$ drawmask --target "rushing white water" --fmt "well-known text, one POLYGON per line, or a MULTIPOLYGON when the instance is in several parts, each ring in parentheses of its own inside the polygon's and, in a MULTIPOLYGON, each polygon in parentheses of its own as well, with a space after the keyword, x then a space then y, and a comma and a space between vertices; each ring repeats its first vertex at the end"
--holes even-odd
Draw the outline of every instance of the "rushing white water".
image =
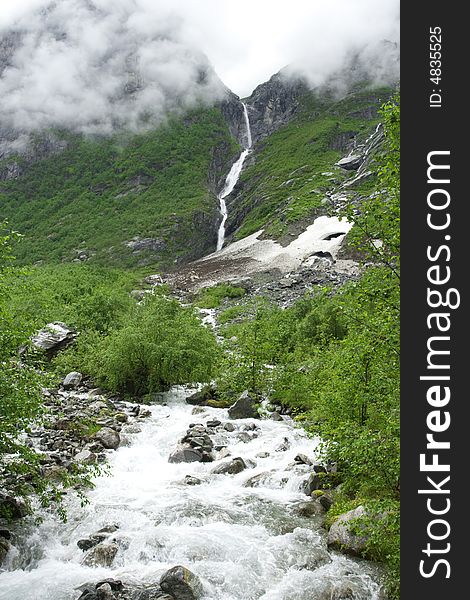
POLYGON ((225 238, 225 225, 228 215, 225 199, 233 190, 238 181, 246 158, 252 145, 252 137, 248 113, 246 105, 243 103, 244 116, 246 128, 247 145, 236 162, 232 166, 230 171, 226 178, 223 190, 218 196, 222 220, 220 224, 218 232, 217 251, 221 250, 223 246, 225 238))
POLYGON ((167 458, 191 423, 204 423, 215 418, 224 422, 228 416, 226 410, 208 408, 195 416, 183 399, 187 392, 182 388, 176 388, 162 397, 166 404, 151 406, 151 418, 139 423, 140 433, 133 424, 128 427, 129 444, 110 454, 111 476, 97 478, 95 489, 89 493, 90 504, 82 508, 77 500, 70 500, 68 523, 64 524, 48 513, 41 525, 24 532, 16 553, 11 551, 7 571, 0 574, 0 600, 75 600, 81 594, 73 589, 84 583, 111 577, 132 584, 155 584, 167 569, 181 563, 200 577, 205 588, 204 600, 324 600, 334 598, 349 598, 355 600, 378 600, 380 592, 370 564, 327 551, 324 533, 315 519, 299 516, 294 509, 296 502, 308 500, 298 487, 310 470, 305 466, 291 466, 298 452, 314 458, 315 441, 290 422, 243 420, 230 421, 236 426, 235 432, 219 431, 215 443, 228 446, 231 455, 257 464, 236 475, 215 475, 210 472, 221 462, 171 464, 167 458), (112 567, 89 567, 82 564, 83 554, 76 542, 113 522, 120 526, 113 536, 120 545, 112 567), (186 475, 197 476, 203 483, 191 486, 183 482, 186 475), (258 487, 246 487, 246 482, 257 474, 262 474, 258 487), (256 431, 244 431, 254 423, 260 428, 256 431))

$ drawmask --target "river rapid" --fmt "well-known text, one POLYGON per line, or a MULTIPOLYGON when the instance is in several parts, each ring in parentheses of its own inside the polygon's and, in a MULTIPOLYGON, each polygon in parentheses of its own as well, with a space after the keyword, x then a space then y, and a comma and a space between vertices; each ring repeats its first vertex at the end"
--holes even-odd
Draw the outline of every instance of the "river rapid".
POLYGON ((137 585, 157 583, 164 572, 176 565, 183 565, 200 577, 204 587, 203 600, 378 600, 381 596, 374 569, 369 563, 329 551, 319 517, 302 517, 295 507, 308 499, 301 487, 312 467, 295 464, 294 457, 300 453, 314 459, 315 442, 286 416, 283 421, 245 419, 229 420, 227 410, 193 407, 185 403, 186 389, 178 387, 161 396, 161 402, 150 407, 151 415, 147 420, 123 427, 125 442, 116 452, 109 451, 110 475, 97 478, 95 488, 88 493, 89 503, 83 507, 75 496, 68 501, 69 522, 63 524, 52 513, 44 513, 44 521, 39 526, 23 525, 19 535, 21 542, 10 554, 5 571, 0 574, 0 600, 74 600, 81 595, 75 588, 85 583, 110 578, 137 585), (168 458, 190 425, 215 420, 223 422, 215 430, 213 438, 226 456, 210 463, 169 463, 168 458), (77 546, 77 542, 111 523, 120 527, 113 535, 120 549, 110 567, 93 567, 82 564, 84 553, 77 546), (249 467, 238 474, 212 474, 213 469, 235 457, 242 457, 249 467), (189 485, 184 481, 187 474, 200 480, 199 485, 189 485), (228 422, 234 425, 234 432, 223 427, 228 422))

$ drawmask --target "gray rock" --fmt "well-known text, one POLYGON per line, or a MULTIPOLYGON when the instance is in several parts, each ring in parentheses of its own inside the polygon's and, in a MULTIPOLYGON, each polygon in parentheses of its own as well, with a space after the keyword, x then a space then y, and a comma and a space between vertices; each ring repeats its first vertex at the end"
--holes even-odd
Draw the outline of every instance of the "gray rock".
POLYGON ((249 478, 244 484, 244 487, 258 487, 263 484, 263 483, 267 478, 269 476, 269 472, 263 472, 249 478))
POLYGON ((44 329, 40 330, 37 334, 32 337, 32 344, 37 348, 46 352, 49 358, 53 357, 58 351, 63 349, 69 345, 74 341, 78 334, 75 332, 62 322, 51 322, 44 329))
POLYGON ((99 600, 115 600, 115 597, 112 589, 109 583, 104 583, 100 585, 97 585, 96 590, 96 594, 99 600))
POLYGON ((189 396, 185 400, 187 404, 200 406, 206 404, 208 400, 217 399, 217 392, 215 388, 211 386, 204 386, 201 390, 196 392, 189 396))
POLYGON ((109 534, 114 533, 119 530, 119 525, 115 523, 110 524, 106 525, 97 531, 97 533, 105 533, 109 534))
POLYGON ((297 504, 293 507, 293 511, 297 514, 301 516, 308 518, 325 514, 325 510, 318 500, 316 499, 306 502, 302 502, 297 504))
POLYGON ((329 494, 324 494, 318 498, 319 503, 321 504, 325 511, 328 511, 331 507, 333 505, 333 501, 329 494))
POLYGON ((96 533, 86 538, 84 538, 77 541, 77 545, 82 551, 87 551, 101 543, 108 537, 105 533, 96 533))
POLYGON ((294 461, 298 464, 302 464, 306 465, 311 466, 313 465, 312 461, 304 454, 299 453, 299 454, 295 456, 294 461))
POLYGON ((133 253, 139 253, 143 251, 161 252, 166 249, 166 245, 163 239, 143 238, 135 237, 132 241, 125 242, 126 246, 130 248, 133 253))
POLYGON ((203 481, 195 477, 188 475, 184 477, 184 483, 187 485, 200 485, 202 482, 203 481))
POLYGON ((228 413, 230 418, 234 419, 255 418, 259 417, 258 411, 256 407, 256 401, 250 396, 248 391, 246 389, 234 404, 228 409, 228 413))
POLYGON ((78 388, 81 382, 83 377, 81 373, 75 371, 67 374, 62 383, 63 388, 67 390, 74 389, 78 388))
POLYGON ((163 591, 167 592, 176 600, 199 600, 202 596, 204 592, 202 583, 198 577, 188 569, 183 566, 175 566, 164 574, 160 581, 160 585, 163 591))
POLYGON ((366 535, 358 535, 351 532, 351 528, 352 522, 356 519, 366 515, 366 511, 362 505, 356 508, 339 516, 337 520, 332 525, 328 533, 328 546, 334 548, 351 555, 359 556, 365 549, 368 538, 366 535))
POLYGON ((270 456, 270 453, 265 451, 264 451, 256 454, 256 457, 259 458, 266 458, 270 456))
POLYGON ((336 163, 336 165, 346 170, 355 170, 359 168, 365 158, 361 155, 350 155, 352 156, 345 157, 336 163))
POLYGON ((274 420, 275 421, 282 421, 284 420, 282 416, 276 411, 270 414, 270 419, 274 420))
POLYGON ((302 491, 306 494, 310 496, 313 491, 320 489, 320 479, 317 473, 311 473, 308 478, 309 479, 304 480, 301 486, 302 491))
POLYGON ((98 600, 98 597, 96 593, 93 588, 93 590, 87 590, 83 591, 83 592, 79 598, 79 600, 98 600))
POLYGON ((172 453, 168 459, 170 463, 195 462, 202 462, 203 458, 203 453, 200 449, 193 448, 188 444, 183 445, 179 445, 176 450, 172 453))
POLYGON ((213 474, 236 474, 241 472, 247 468, 247 466, 245 462, 240 456, 218 466, 214 469, 212 471, 213 474))
POLYGON ((120 436, 118 432, 108 427, 103 427, 95 434, 95 438, 102 444, 104 448, 116 450, 120 444, 120 436))
POLYGON ((232 432, 235 431, 236 428, 234 424, 229 422, 228 422, 223 425, 224 430, 228 432, 232 432))
POLYGON ((97 458, 96 454, 87 449, 83 449, 83 450, 76 454, 74 458, 75 461, 80 463, 87 464, 93 464, 96 462, 97 458))
POLYGON ((6 558, 10 548, 10 543, 7 538, 1 537, 0 538, 0 566, 3 564, 6 558))
POLYGON ((84 557, 82 562, 84 565, 93 567, 98 566, 107 567, 111 566, 118 551, 118 546, 115 542, 107 543, 102 542, 90 549, 84 557))

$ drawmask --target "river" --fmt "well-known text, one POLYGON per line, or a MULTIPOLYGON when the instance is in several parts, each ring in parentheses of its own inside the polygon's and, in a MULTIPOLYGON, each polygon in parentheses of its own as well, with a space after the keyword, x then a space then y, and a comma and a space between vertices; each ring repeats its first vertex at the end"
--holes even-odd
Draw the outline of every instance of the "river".
POLYGON ((353 559, 327 549, 325 532, 320 525, 320 517, 301 517, 295 507, 309 498, 299 489, 312 467, 295 464, 294 459, 300 452, 313 459, 316 442, 286 416, 283 421, 246 419, 230 420, 226 409, 194 408, 183 401, 189 392, 179 386, 162 395, 159 403, 150 407, 151 415, 147 420, 123 427, 126 443, 115 452, 109 451, 110 475, 97 477, 95 488, 88 493, 89 503, 83 508, 77 498, 71 496, 68 501, 69 521, 64 524, 51 512, 44 512, 44 521, 38 526, 23 524, 18 547, 11 551, 5 571, 0 574, 0 600, 76 600, 81 594, 75 587, 109 577, 137 585, 157 583, 164 572, 176 565, 183 565, 199 576, 204 586, 204 600, 377 600, 381 597, 374 568, 365 561, 353 559), (213 439, 227 456, 210 463, 169 463, 168 458, 190 425, 213 420, 222 421, 214 430, 213 439), (76 542, 112 523, 120 528, 112 535, 120 548, 111 567, 93 567, 82 564, 84 554, 76 542), (236 475, 212 473, 213 469, 235 457, 242 457, 249 467, 236 475), (200 479, 199 485, 188 485, 184 478, 188 475, 200 479))

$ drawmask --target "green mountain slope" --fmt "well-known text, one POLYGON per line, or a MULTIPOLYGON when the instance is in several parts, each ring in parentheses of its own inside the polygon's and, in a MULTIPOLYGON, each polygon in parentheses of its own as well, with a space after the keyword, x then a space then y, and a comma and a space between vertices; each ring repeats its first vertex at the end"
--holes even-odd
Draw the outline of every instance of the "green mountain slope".
POLYGON ((159 267, 168 267, 176 261, 197 257, 214 249, 219 216, 216 192, 239 148, 218 108, 196 110, 182 118, 171 118, 157 130, 126 139, 122 137, 93 139, 62 132, 56 134, 68 144, 64 151, 47 156, 31 164, 26 164, 26 157, 9 157, 8 162, 17 164, 22 174, 18 177, 0 181, 0 213, 25 237, 16 250, 19 261, 26 262, 90 261, 98 264, 126 266, 153 264, 159 267))
POLYGON ((346 170, 334 164, 357 147, 361 147, 374 132, 380 120, 377 111, 383 101, 390 97, 393 89, 386 87, 374 89, 359 85, 342 99, 328 94, 303 93, 297 98, 298 108, 290 122, 256 144, 253 153, 229 202, 228 232, 239 239, 264 227, 267 234, 278 238, 288 234, 296 234, 318 215, 334 209, 338 201, 337 196, 354 200, 374 191, 376 184, 376 178, 373 171, 355 183, 351 182, 358 174, 356 170, 346 170))
MULTIPOLYGON (((66 150, 47 154, 32 162, 27 155, 12 156, 0 163, 0 175, 16 169, 14 177, 0 176, 0 213, 25 237, 15 252, 22 263, 83 261, 103 265, 129 267, 152 265, 153 269, 167 270, 175 265, 200 257, 214 250, 220 218, 217 194, 240 148, 233 134, 241 115, 227 113, 227 107, 242 113, 241 104, 236 100, 220 108, 200 108, 182 117, 172 117, 156 130, 136 136, 93 139, 64 132, 54 132, 66 150)), ((264 228, 267 235, 287 241, 306 227, 317 215, 333 211, 346 200, 356 202, 377 189, 370 153, 360 170, 346 170, 334 164, 349 153, 363 152, 379 121, 377 109, 391 94, 391 88, 372 89, 360 83, 341 99, 328 92, 310 92, 304 85, 274 77, 246 100, 253 122, 255 143, 235 190, 228 199, 227 236, 238 239, 264 228), (285 112, 274 116, 278 120, 275 126, 263 129, 267 114, 273 115, 272 103, 277 101, 285 112)), ((38 137, 36 143, 39 149, 44 141, 38 137)))

